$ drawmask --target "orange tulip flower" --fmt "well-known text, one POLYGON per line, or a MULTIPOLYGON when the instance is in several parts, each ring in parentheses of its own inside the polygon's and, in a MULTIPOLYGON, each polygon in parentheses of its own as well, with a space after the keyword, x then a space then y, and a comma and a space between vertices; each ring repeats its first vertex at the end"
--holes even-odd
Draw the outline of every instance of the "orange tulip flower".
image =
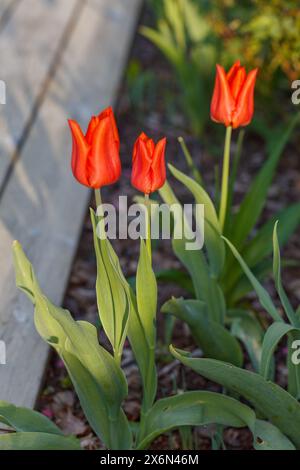
POLYGON ((97 116, 91 118, 86 134, 84 135, 78 123, 73 120, 68 120, 71 130, 73 139, 72 162, 72 169, 74 177, 82 184, 91 188, 98 189, 106 185, 114 183, 119 179, 121 172, 121 164, 119 154, 120 143, 119 136, 112 108, 108 107, 97 116))
POLYGON ((137 139, 134 146, 133 155, 133 163, 131 181, 133 186, 140 191, 146 194, 150 194, 163 186, 166 179, 165 156, 166 138, 161 139, 156 145, 152 139, 148 138, 145 133, 142 133, 137 139))
POLYGON ((251 121, 254 110, 254 90, 258 69, 251 70, 247 76, 245 68, 240 65, 240 61, 236 61, 227 74, 222 66, 216 65, 217 70, 213 95, 211 103, 211 119, 216 122, 223 123, 226 127, 231 126, 235 128, 248 125, 251 121))

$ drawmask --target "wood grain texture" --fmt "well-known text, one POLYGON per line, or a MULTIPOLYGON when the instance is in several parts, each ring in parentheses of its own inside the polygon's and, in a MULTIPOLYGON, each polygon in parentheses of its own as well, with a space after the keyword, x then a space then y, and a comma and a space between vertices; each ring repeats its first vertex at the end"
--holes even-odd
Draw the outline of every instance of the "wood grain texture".
POLYGON ((33 108, 47 81, 49 71, 67 24, 78 0, 26 0, 22 0, 0 34, 1 79, 6 82, 6 102, 5 109, 1 106, 0 119, 1 138, 0 143, 0 188, 7 174, 7 170, 14 156, 32 112, 33 108))
POLYGON ((0 3, 0 19, 8 10, 9 9, 14 7, 18 5, 16 4, 23 0, 1 0, 0 3))
POLYGON ((58 304, 62 301, 71 265, 90 195, 89 191, 75 182, 70 171, 71 139, 66 121, 68 117, 76 119, 85 127, 91 114, 96 114, 104 107, 114 102, 127 57, 141 1, 137 0, 87 0, 62 58, 61 62, 43 103, 0 203, 0 257, 1 263, 0 286, 1 297, 0 310, 0 338, 7 344, 7 364, 0 367, 0 398, 20 405, 33 406, 39 388, 48 351, 47 347, 36 333, 33 323, 33 308, 22 293, 18 293, 15 286, 11 252, 11 241, 18 238, 34 265, 36 273, 44 290, 51 300, 58 304))

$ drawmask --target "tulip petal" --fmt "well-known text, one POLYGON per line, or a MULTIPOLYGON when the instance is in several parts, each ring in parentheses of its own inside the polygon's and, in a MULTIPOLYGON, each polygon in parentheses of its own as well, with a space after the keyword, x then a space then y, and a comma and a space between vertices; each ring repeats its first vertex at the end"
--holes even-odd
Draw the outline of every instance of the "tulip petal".
POLYGON ((111 120, 110 121, 111 124, 114 137, 118 150, 119 152, 120 147, 120 143, 119 134, 115 118, 113 110, 111 106, 109 106, 103 111, 99 114, 98 119, 101 120, 107 117, 111 120))
POLYGON ((246 79, 242 89, 238 97, 236 108, 233 114, 232 119, 232 124, 234 128, 241 126, 245 126, 249 124, 253 116, 254 108, 254 90, 258 69, 253 69, 255 70, 250 71, 246 79))
POLYGON ((242 89, 246 79, 246 71, 244 67, 239 67, 236 71, 235 73, 230 80, 231 81, 228 80, 229 85, 230 87, 231 93, 236 103, 239 95, 242 89))
POLYGON ((235 75, 237 71, 240 67, 240 60, 237 60, 232 66, 228 72, 227 71, 226 77, 229 84, 235 75))
POLYGON ((217 64, 216 68, 217 70, 213 95, 211 103, 211 119, 216 122, 224 123, 226 127, 227 126, 231 125, 231 119, 232 113, 235 107, 235 102, 232 96, 227 79, 225 71, 223 67, 217 64))
POLYGON ((89 150, 89 146, 86 141, 81 129, 78 123, 73 120, 69 120, 69 125, 71 130, 73 143, 72 154, 72 159, 71 163, 72 171, 74 176, 80 183, 84 185, 89 186, 87 175, 86 167, 89 150))
POLYGON ((93 116, 90 121, 88 127, 85 137, 86 140, 89 145, 93 144, 92 143, 93 134, 99 122, 99 118, 97 116, 93 116))
POLYGON ((149 194, 151 191, 151 185, 152 181, 151 176, 151 172, 152 156, 149 152, 148 142, 149 138, 145 139, 145 135, 141 134, 138 138, 135 143, 133 152, 132 169, 131 182, 133 186, 141 192, 149 194))
POLYGON ((161 188, 164 184, 166 180, 165 152, 166 144, 167 141, 165 137, 157 143, 153 156, 152 164, 151 166, 152 174, 151 193, 161 188))
POLYGON ((97 126, 93 133, 93 138, 88 160, 87 163, 87 172, 90 186, 94 188, 99 188, 105 185, 111 184, 115 182, 119 179, 121 172, 121 166, 119 154, 119 139, 117 142, 114 126, 114 120, 109 114, 104 118, 101 112, 97 126))

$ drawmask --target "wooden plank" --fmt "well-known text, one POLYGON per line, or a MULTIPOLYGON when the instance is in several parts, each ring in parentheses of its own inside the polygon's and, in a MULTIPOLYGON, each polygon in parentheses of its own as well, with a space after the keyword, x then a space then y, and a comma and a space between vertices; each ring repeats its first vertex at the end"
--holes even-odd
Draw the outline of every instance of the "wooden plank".
POLYGON ((17 5, 20 1, 21 0, 1 0, 0 7, 0 20, 3 15, 4 14, 11 8, 17 5))
POLYGON ((90 195, 89 191, 75 182, 70 170, 71 141, 66 119, 71 116, 86 126, 88 117, 114 101, 125 63, 141 0, 100 0, 96 2, 89 0, 83 10, 63 57, 59 68, 20 158, 0 204, 0 252, 1 266, 0 289, 1 294, 0 315, 0 338, 7 344, 7 364, 0 367, 0 398, 22 405, 33 406, 35 401, 47 355, 47 348, 34 329, 32 305, 16 290, 11 255, 11 241, 16 238, 20 240, 33 263, 42 286, 49 297, 58 304, 62 301, 72 260, 90 195))
POLYGON ((67 23, 71 20, 73 12, 77 4, 77 0, 38 0, 22 0, 0 35, 1 78, 6 84, 6 107, 1 106, 0 121, 1 136, 0 143, 0 188, 6 176, 8 168, 15 155, 16 148, 22 139, 22 136, 35 105, 44 88, 52 62, 60 45, 67 23))

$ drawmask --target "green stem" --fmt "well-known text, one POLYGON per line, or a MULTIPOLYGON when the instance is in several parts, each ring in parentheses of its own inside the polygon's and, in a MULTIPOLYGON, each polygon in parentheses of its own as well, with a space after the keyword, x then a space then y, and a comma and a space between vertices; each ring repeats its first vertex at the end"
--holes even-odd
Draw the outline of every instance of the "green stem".
POLYGON ((225 144, 224 148, 223 165, 222 182, 221 197, 220 206, 219 219, 222 232, 223 231, 226 215, 227 206, 228 190, 229 169, 230 163, 230 147, 231 141, 232 127, 228 126, 226 130, 225 144))
POLYGON ((238 170, 239 165, 243 147, 243 143, 245 134, 245 129, 240 129, 237 141, 236 150, 233 157, 232 164, 231 174, 229 180, 228 200, 227 204, 229 217, 226 218, 226 222, 225 229, 230 226, 231 222, 232 213, 232 209, 234 193, 234 187, 237 176, 238 170))
POLYGON ((146 194, 144 195, 145 199, 145 203, 147 215, 146 222, 146 244, 151 263, 152 261, 152 255, 151 236, 151 206, 149 198, 149 194, 146 194))
POLYGON ((195 180, 201 185, 203 184, 202 178, 201 175, 194 162, 190 152, 188 149, 184 139, 182 136, 178 137, 178 141, 182 149, 184 156, 185 156, 188 167, 195 180))
POLYGON ((100 189, 95 189, 95 197, 96 205, 96 209, 97 211, 98 207, 102 205, 102 202, 101 193, 100 189))
POLYGON ((245 129, 241 129, 238 136, 237 143, 236 151, 234 157, 233 164, 231 182, 232 180, 232 185, 233 185, 236 179, 238 169, 241 155, 242 151, 243 144, 245 133, 245 129))

